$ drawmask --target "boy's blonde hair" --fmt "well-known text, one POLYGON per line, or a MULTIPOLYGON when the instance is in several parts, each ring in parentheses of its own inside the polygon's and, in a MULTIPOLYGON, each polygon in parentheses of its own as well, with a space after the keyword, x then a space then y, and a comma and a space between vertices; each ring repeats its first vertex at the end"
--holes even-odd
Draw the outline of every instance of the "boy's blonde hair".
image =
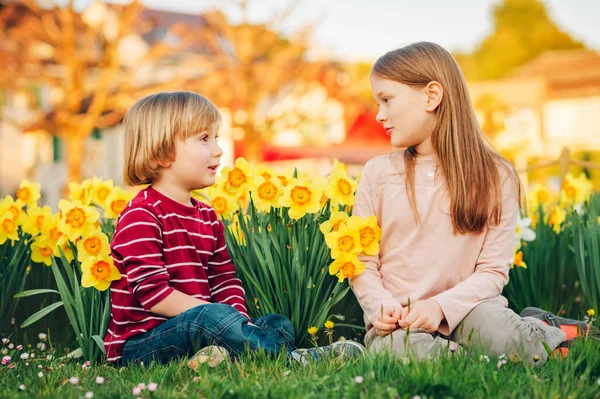
POLYGON ((221 116, 215 105, 206 98, 196 93, 180 91, 178 92, 165 92, 153 94, 142 98, 127 111, 124 117, 123 123, 125 130, 125 166, 124 179, 126 184, 131 185, 150 184, 158 175, 163 163, 175 161, 175 142, 209 129, 215 124, 221 124, 221 116))

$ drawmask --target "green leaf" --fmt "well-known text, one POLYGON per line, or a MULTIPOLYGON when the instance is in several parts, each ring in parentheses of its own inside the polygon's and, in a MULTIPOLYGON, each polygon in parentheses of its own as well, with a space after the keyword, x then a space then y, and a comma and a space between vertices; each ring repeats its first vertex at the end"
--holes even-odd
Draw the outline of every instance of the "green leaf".
POLYGON ((93 335, 92 338, 96 343, 100 349, 104 356, 105 355, 106 355, 105 347, 104 346, 104 342, 102 338, 98 335, 93 335))
POLYGON ((28 318, 22 323, 20 327, 24 328, 34 323, 42 318, 54 310, 62 306, 63 306, 63 302, 59 300, 59 302, 54 303, 42 309, 34 314, 28 318))
POLYGON ((29 290, 20 292, 14 295, 14 298, 28 297, 30 296, 47 293, 52 293, 59 294, 60 296, 60 292, 52 289, 32 289, 34 290, 29 290))

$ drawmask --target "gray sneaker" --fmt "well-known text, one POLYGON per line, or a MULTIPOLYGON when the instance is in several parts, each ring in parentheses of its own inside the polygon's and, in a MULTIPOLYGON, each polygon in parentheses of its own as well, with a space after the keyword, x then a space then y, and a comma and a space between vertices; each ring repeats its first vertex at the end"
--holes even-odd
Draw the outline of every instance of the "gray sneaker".
POLYGON ((215 367, 222 362, 229 359, 230 355, 228 350, 222 347, 216 345, 212 345, 203 348, 198 351, 195 355, 188 360, 188 366, 194 370, 196 370, 199 368, 200 364, 207 363, 210 368, 215 367))
POLYGON ((312 359, 318 361, 322 360, 332 355, 336 358, 344 358, 349 359, 363 356, 365 352, 365 347, 358 342, 345 340, 343 341, 337 341, 330 345, 320 347, 316 347, 297 349, 292 353, 292 358, 304 365, 307 360, 312 359), (294 355, 295 352, 298 355, 294 355))

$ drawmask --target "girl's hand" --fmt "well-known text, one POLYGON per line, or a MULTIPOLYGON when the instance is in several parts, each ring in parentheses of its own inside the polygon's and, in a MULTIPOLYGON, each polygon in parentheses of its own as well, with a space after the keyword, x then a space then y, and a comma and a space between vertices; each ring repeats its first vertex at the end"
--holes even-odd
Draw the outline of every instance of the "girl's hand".
POLYGON ((425 329, 427 332, 432 333, 436 331, 444 318, 443 311, 436 301, 431 299, 414 302, 416 303, 410 305, 410 312, 408 307, 405 307, 402 312, 398 324, 400 328, 413 330, 419 328, 425 329))
POLYGON ((398 328, 399 328, 398 323, 402 310, 402 306, 397 306, 393 307, 384 307, 379 314, 377 319, 374 324, 375 331, 378 335, 383 337, 387 335, 398 328))

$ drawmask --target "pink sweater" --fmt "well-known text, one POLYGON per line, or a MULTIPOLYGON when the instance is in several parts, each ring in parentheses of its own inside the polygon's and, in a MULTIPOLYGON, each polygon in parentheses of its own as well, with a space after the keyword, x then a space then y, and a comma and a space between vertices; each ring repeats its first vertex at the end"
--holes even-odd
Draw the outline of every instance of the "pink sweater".
POLYGON ((479 234, 454 235, 449 209, 450 202, 440 165, 433 157, 420 157, 416 160, 415 177, 416 202, 421 222, 417 225, 412 212, 405 186, 406 175, 402 151, 372 159, 366 165, 358 188, 353 214, 362 217, 376 215, 383 232, 378 256, 360 256, 367 269, 362 274, 352 279, 352 288, 365 314, 365 324, 369 330, 381 311, 381 306, 407 306, 409 298, 411 302, 432 298, 441 306, 446 318, 438 330, 444 334, 449 335, 470 311, 478 304, 488 300, 500 298, 507 307, 508 301, 499 294, 508 281, 508 273, 513 261, 516 226, 519 212, 516 186, 503 169, 500 169, 503 194, 502 218, 499 226, 491 226, 479 234))

